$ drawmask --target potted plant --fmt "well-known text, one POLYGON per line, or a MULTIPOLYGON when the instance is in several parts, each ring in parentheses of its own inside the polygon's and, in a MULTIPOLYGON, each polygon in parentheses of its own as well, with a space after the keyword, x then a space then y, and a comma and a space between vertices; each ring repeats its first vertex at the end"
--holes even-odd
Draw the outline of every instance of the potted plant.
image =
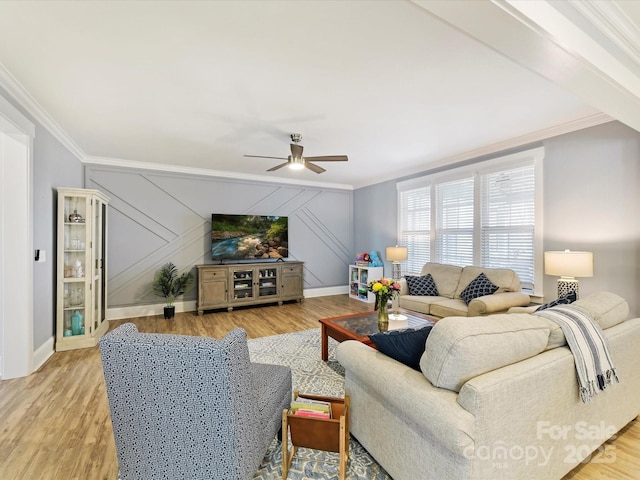
POLYGON ((152 283, 153 293, 166 299, 166 305, 164 308, 164 318, 167 319, 173 318, 175 314, 175 309, 174 302, 176 298, 184 294, 192 284, 193 276, 191 272, 186 272, 178 276, 177 266, 170 262, 162 266, 156 275, 152 283))

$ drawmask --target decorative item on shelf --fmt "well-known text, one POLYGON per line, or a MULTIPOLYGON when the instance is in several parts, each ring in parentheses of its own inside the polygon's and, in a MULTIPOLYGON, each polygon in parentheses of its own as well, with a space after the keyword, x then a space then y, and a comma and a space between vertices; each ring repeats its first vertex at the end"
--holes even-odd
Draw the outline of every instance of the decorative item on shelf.
POLYGON ((369 254, 365 252, 366 253, 358 253, 356 256, 356 260, 355 264, 358 266, 368 266, 369 264, 370 258, 369 254))
POLYGON ((73 277, 80 278, 84 277, 84 270, 81 262, 79 258, 74 262, 73 269, 73 277))
POLYGON ((72 335, 79 335, 84 334, 83 316, 81 312, 76 310, 71 317, 71 331, 72 335))
POLYGON ((67 337, 72 335, 72 325, 71 314, 70 316, 68 312, 65 312, 65 315, 63 329, 63 337, 67 337))
POLYGON ((193 280, 193 276, 191 272, 185 272, 178 276, 177 268, 173 263, 169 262, 162 266, 156 275, 153 281, 152 286, 153 293, 166 299, 166 305, 164 308, 164 318, 169 319, 173 318, 175 314, 175 309, 174 302, 176 298, 182 295, 188 290, 191 285, 193 280))
POLYGON ((83 292, 82 290, 79 286, 78 288, 74 288, 70 293, 69 304, 71 306, 79 306, 83 304, 83 292))
POLYGON ((383 278, 378 280, 373 281, 368 284, 368 291, 373 292, 376 297, 375 308, 377 311, 379 331, 387 331, 389 319, 388 308, 388 302, 392 300, 397 295, 400 290, 400 285, 392 279, 383 278))
POLYGON ((371 251, 369 254, 369 266, 376 267, 381 267, 384 265, 380 257, 379 253, 376 251, 371 251))
POLYGON ((408 256, 408 248, 396 245, 395 247, 386 247, 386 257, 387 261, 391 261, 393 266, 392 273, 392 278, 397 281, 402 278, 401 267, 401 262, 407 260, 408 256))
POLYGON ((79 213, 78 215, 77 209, 74 209, 73 213, 69 215, 69 222, 72 223, 84 223, 84 219, 79 213))
POLYGON ((545 274, 561 277, 557 280, 558 290, 558 298, 568 295, 570 293, 575 292, 578 299, 579 295, 579 282, 575 277, 593 277, 593 252, 571 251, 567 249, 563 251, 550 251, 544 252, 545 270, 545 274))

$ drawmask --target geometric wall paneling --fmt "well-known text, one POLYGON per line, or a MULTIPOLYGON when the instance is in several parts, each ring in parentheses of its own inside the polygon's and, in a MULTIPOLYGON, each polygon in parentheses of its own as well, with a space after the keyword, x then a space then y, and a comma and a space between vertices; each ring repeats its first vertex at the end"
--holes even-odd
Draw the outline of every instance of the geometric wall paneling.
MULTIPOLYGON (((151 283, 160 265, 170 261, 181 269, 205 262, 210 256, 207 245, 205 254, 203 253, 204 245, 203 239, 211 229, 208 221, 195 227, 172 240, 156 246, 152 251, 142 251, 141 245, 145 243, 145 236, 139 236, 136 242, 137 247, 134 251, 137 256, 125 268, 109 278, 109 298, 113 305, 121 306, 159 303, 160 299, 151 293, 151 283)), ((132 233, 139 226, 130 221, 130 225, 125 226, 125 231, 132 233)), ((193 289, 183 298, 187 300, 195 299, 196 294, 193 289)), ((109 248, 114 252, 121 250, 114 249, 109 243, 109 248)), ((191 271, 196 274, 194 267, 191 271)))
POLYGON ((345 243, 350 238, 341 238, 350 228, 350 224, 344 222, 342 230, 330 230, 319 218, 317 212, 305 207, 296 213, 294 217, 290 217, 291 227, 290 225, 291 235, 295 233, 305 241, 299 241, 292 237, 290 242, 297 258, 304 259, 305 275, 305 287, 323 287, 343 285, 345 276, 346 266, 350 261, 352 256, 350 246, 345 243))
POLYGON ((353 222, 353 212, 351 207, 352 201, 352 191, 337 191, 325 190, 308 202, 304 204, 305 210, 311 214, 325 232, 336 234, 336 240, 345 251, 345 255, 352 255, 353 241, 354 231, 350 228, 345 228, 345 225, 351 226, 353 222), (349 208, 345 208, 344 205, 349 205, 349 208))
POLYGON ((175 234, 179 235, 182 231, 190 229, 200 223, 200 215, 192 211, 175 197, 175 192, 182 196, 183 192, 169 185, 165 188, 150 181, 146 175, 139 173, 131 175, 115 174, 111 172, 104 172, 99 181, 102 189, 108 191, 115 197, 123 201, 146 218, 154 221, 175 234))
MULTIPOLYGON (((122 274, 135 263, 156 251, 167 243, 166 239, 162 238, 129 217, 118 209, 112 208, 109 213, 109 226, 116 232, 127 232, 127 237, 119 233, 108 234, 108 246, 110 250, 118 253, 108 260, 108 272, 111 281, 122 274)), ((115 287, 111 282, 109 285, 109 293, 111 293, 115 287)))
POLYGON ((212 213, 246 213, 246 209, 258 203, 279 188, 277 185, 251 182, 245 182, 236 180, 187 175, 179 176, 169 174, 147 173, 145 175, 149 181, 172 193, 179 192, 180 201, 201 217, 210 217, 212 213), (219 210, 224 207, 224 211, 219 210))
MULTIPOLYGON (((311 187, 258 181, 141 170, 86 164, 85 169, 85 186, 103 191, 110 198, 109 237, 108 304, 111 308, 161 303, 160 299, 151 293, 151 282, 156 271, 162 264, 171 261, 181 270, 197 264, 212 263, 210 255, 210 221, 212 213, 276 215, 289 217, 290 259, 304 261, 304 289, 344 285, 345 272, 353 254, 352 191, 332 188, 311 187)), ((192 289, 183 299, 190 300, 196 299, 196 289, 192 289)))

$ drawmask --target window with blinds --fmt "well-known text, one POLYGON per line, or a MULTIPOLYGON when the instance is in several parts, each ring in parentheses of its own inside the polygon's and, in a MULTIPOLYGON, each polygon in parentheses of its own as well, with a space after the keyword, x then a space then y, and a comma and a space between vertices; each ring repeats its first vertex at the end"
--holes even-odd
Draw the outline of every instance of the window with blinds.
POLYGON ((467 178, 435 185, 435 207, 436 211, 435 232, 435 245, 434 258, 440 263, 464 266, 473 265, 474 253, 473 239, 474 235, 474 177, 467 178))
POLYGON ((534 166, 531 164, 518 168, 481 175, 481 264, 486 267, 499 268, 511 268, 518 273, 523 289, 533 290, 535 282, 534 260, 535 246, 535 177, 534 166))
POLYGON ((541 201, 542 183, 541 166, 544 153, 543 147, 448 171, 445 175, 433 175, 398 183, 398 245, 408 246, 408 259, 403 268, 405 272, 416 275, 427 261, 464 266, 477 265, 493 268, 510 268, 518 273, 523 290, 536 294, 536 285, 541 289, 542 277, 542 263, 540 258, 542 249, 541 216, 536 210, 536 204, 541 201))
POLYGON ((398 245, 408 246, 408 258, 404 265, 404 271, 408 273, 419 273, 424 265, 430 260, 431 210, 430 186, 399 192, 399 221, 400 227, 398 245))

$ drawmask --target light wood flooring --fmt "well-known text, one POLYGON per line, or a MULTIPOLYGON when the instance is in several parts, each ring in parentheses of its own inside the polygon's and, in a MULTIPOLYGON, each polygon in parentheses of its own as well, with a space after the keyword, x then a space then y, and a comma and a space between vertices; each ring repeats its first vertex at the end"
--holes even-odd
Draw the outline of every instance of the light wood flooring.
MULTIPOLYGON (((37 372, 25 378, 0 381, 0 480, 117 480, 117 461, 98 349, 94 347, 65 352, 56 352, 37 372)), ((143 332, 173 333, 208 336, 220 338, 236 327, 245 328, 249 338, 254 338, 319 327, 318 319, 370 310, 372 306, 349 298, 346 294, 327 297, 311 298, 299 303, 213 312, 198 316, 193 312, 180 313, 171 321, 158 316, 135 318, 110 322, 110 330, 130 320, 143 332)), ((635 421, 626 426, 611 443, 616 460, 611 463, 587 463, 570 472, 565 480, 640 479, 640 422, 635 421)))

